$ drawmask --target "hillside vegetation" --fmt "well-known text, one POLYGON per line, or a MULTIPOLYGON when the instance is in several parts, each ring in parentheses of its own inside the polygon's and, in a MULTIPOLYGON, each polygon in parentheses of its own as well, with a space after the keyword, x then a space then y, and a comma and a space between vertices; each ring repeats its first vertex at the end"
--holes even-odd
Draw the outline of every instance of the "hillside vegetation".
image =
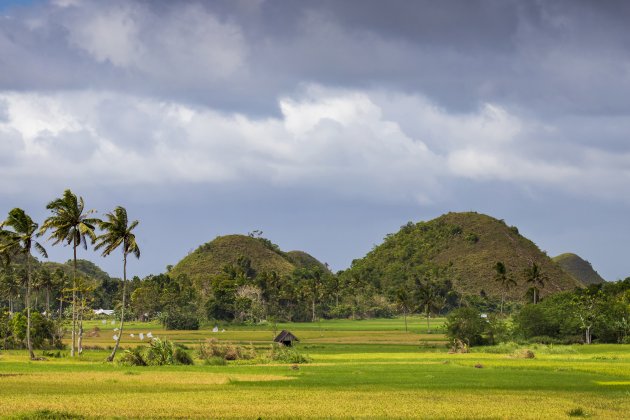
POLYGON ((560 266, 564 271, 586 285, 597 284, 603 283, 605 281, 592 267, 591 263, 572 253, 565 253, 553 258, 554 262, 560 266))
POLYGON ((218 237, 212 241, 202 245, 193 252, 184 258, 172 268, 170 273, 174 278, 185 273, 192 281, 199 281, 222 272, 223 268, 228 265, 237 265, 240 258, 245 257, 251 261, 251 267, 258 273, 274 271, 281 276, 291 274, 296 268, 325 267, 317 259, 302 251, 283 252, 275 244, 264 238, 241 235, 227 235, 218 237))
POLYGON ((495 280, 494 265, 499 261, 504 262, 509 274, 518 284, 507 294, 510 299, 523 300, 530 286, 526 281, 525 270, 536 262, 548 279, 541 292, 543 296, 551 293, 583 286, 580 282, 567 274, 531 241, 519 234, 517 228, 508 226, 502 221, 483 214, 468 212, 464 213, 449 213, 427 222, 409 223, 401 228, 397 233, 388 235, 382 244, 378 245, 362 259, 355 260, 346 274, 366 279, 383 290, 395 290, 403 287, 415 278, 442 277, 452 281, 454 289, 464 294, 500 296, 502 292, 501 284, 495 280))

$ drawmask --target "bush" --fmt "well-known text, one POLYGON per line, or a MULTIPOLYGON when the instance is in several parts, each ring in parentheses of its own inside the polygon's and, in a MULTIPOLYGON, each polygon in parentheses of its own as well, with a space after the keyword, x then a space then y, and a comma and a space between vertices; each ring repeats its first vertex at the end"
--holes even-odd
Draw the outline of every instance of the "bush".
POLYGON ((174 352, 173 355, 173 359, 175 363, 175 364, 184 365, 193 365, 194 363, 192 357, 184 349, 177 347, 174 352))
POLYGON ((208 340, 204 343, 200 344, 198 351, 198 357, 203 360, 209 360, 213 358, 220 358, 224 360, 249 360, 256 357, 256 352, 251 344, 248 348, 230 343, 223 343, 216 339, 214 338, 208 340))
POLYGON ((165 312, 160 317, 160 321, 166 329, 173 330, 199 330, 199 319, 195 316, 189 314, 185 314, 176 312, 165 312))
POLYGON ((277 344, 272 344, 270 350, 268 354, 268 358, 273 361, 284 363, 298 364, 309 363, 312 359, 306 355, 301 354, 295 347, 287 347, 283 345, 277 344))
POLYGON ((223 366, 227 364, 227 362, 224 358, 216 356, 213 356, 203 360, 206 365, 217 366, 223 366))
POLYGON ((446 325, 447 335, 451 340, 460 340, 466 343, 468 346, 479 345, 484 343, 483 335, 486 330, 488 322, 482 318, 480 312, 473 308, 461 308, 451 312, 448 316, 446 325))
POLYGON ((171 341, 167 340, 162 340, 158 338, 153 338, 148 347, 143 346, 139 346, 134 349, 126 350, 118 363, 128 366, 143 366, 184 365, 188 365, 193 364, 193 360, 187 352, 179 347, 175 347, 171 341))
MULTIPOLYGON (((63 349, 64 346, 62 342, 63 332, 61 321, 48 319, 37 312, 31 310, 31 341, 34 349, 63 349)), ((11 319, 8 314, 1 316, 0 321, 8 323, 2 329, 2 347, 13 348, 26 348, 26 341, 27 319, 26 311, 23 313, 15 313, 11 319)))
POLYGON ((123 354, 120 360, 119 359, 119 364, 126 366, 148 366, 144 358, 143 353, 146 347, 139 346, 134 349, 127 349, 123 354))

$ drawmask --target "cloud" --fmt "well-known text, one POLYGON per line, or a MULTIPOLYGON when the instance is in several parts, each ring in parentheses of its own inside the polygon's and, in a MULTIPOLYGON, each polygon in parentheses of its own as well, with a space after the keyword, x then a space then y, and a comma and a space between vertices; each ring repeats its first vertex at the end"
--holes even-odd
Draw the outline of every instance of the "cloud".
POLYGON ((0 98, 7 106, 9 118, 0 128, 13 139, 7 146, 20 164, 5 170, 5 178, 18 177, 35 170, 60 187, 69 181, 102 185, 219 184, 243 185, 253 182, 284 188, 299 186, 345 196, 376 197, 380 200, 433 202, 448 194, 450 183, 457 179, 470 179, 476 182, 502 181, 521 186, 553 188, 575 194, 589 194, 610 198, 616 197, 628 179, 630 150, 613 154, 592 143, 573 145, 571 152, 562 156, 549 152, 555 150, 554 133, 564 131, 511 112, 497 105, 485 104, 473 113, 453 114, 429 101, 426 97, 371 91, 336 89, 313 85, 304 88, 299 95, 278 98, 281 117, 258 119, 235 113, 227 114, 209 108, 128 95, 92 91, 46 95, 26 94, 4 94, 0 98), (79 181, 75 176, 76 172, 83 174, 79 181))

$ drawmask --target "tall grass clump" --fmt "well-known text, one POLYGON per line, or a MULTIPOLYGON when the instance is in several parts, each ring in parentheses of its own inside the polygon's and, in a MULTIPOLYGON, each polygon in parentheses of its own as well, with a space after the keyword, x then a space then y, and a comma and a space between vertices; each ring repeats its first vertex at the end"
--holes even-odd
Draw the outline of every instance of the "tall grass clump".
POLYGON ((216 359, 220 359, 224 361, 247 360, 255 359, 256 355, 255 350, 251 344, 247 347, 225 342, 221 342, 213 337, 200 344, 198 351, 198 357, 206 362, 213 361, 215 362, 209 364, 219 364, 216 359))

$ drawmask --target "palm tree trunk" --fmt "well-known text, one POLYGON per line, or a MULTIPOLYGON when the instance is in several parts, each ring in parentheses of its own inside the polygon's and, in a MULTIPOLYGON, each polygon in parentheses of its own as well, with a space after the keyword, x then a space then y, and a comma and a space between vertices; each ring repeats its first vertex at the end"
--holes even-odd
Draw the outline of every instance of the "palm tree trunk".
POLYGON ((126 298, 126 273, 127 255, 125 252, 123 260, 123 291, 121 313, 121 318, 120 325, 116 342, 111 354, 107 359, 108 362, 112 362, 114 359, 117 351, 119 347, 121 337, 123 333, 124 319, 125 306, 126 298))
POLYGON ((428 304, 426 310, 427 328, 427 333, 429 334, 431 333, 430 326, 430 317, 428 304))
POLYGON ((27 346, 29 354, 31 360, 36 360, 33 350, 31 339, 31 318, 30 295, 30 289, 31 285, 30 274, 30 266, 29 255, 27 255, 26 261, 27 283, 26 299, 27 311, 27 332, 26 336, 27 340, 27 346))
POLYGON ((80 308, 77 314, 78 330, 78 336, 77 351, 80 356, 82 353, 82 348, 83 328, 82 324, 83 318, 83 310, 84 312, 83 302, 81 298, 81 303, 80 308))
POLYGON ((407 315, 407 313, 405 309, 403 312, 404 316, 405 330, 405 332, 408 332, 407 315))
POLYGON ((76 332, 76 282, 77 260, 77 254, 76 250, 77 246, 76 236, 74 240, 73 253, 73 278, 72 301, 72 329, 71 334, 72 338, 71 349, 71 357, 75 357, 76 332))
POLYGON ((47 287, 46 290, 46 313, 48 318, 50 318, 50 287, 47 287))
POLYGON ((315 302, 315 298, 313 298, 312 301, 312 322, 315 322, 316 320, 316 313, 315 309, 316 305, 315 302))
POLYGON ((503 292, 502 295, 500 311, 501 315, 503 315, 503 309, 505 294, 505 292, 503 292))

